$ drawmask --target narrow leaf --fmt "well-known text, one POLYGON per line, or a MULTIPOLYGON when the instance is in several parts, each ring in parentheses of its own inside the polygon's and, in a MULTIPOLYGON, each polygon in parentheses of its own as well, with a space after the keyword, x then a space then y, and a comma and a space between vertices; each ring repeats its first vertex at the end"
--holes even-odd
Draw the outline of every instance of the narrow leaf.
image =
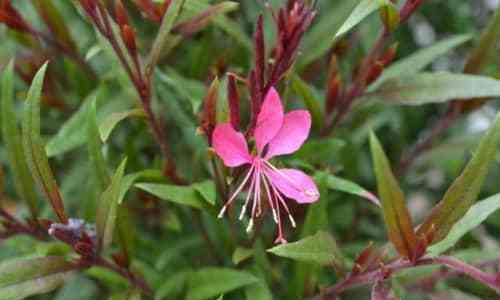
POLYGON ((145 191, 161 199, 173 202, 179 204, 196 208, 203 208, 203 200, 200 196, 198 192, 191 186, 179 186, 167 184, 156 184, 140 183, 135 185, 136 187, 145 191))
POLYGON ((37 196, 34 187, 35 185, 31 176, 24 154, 20 130, 17 126, 16 115, 13 104, 14 96, 14 74, 13 70, 14 64, 12 60, 5 70, 2 79, 2 84, 1 89, 2 93, 1 106, 2 134, 8 158, 14 178, 15 187, 18 194, 21 198, 27 202, 32 217, 36 218, 38 214, 37 196))
POLYGON ((436 256, 446 251, 452 247, 466 234, 481 224, 493 213, 500 209, 500 193, 491 197, 481 201, 471 207, 467 213, 457 222, 453 226, 445 238, 439 242, 428 248, 428 253, 434 256, 436 256))
POLYGON ((47 156, 42 143, 40 135, 40 100, 44 78, 47 67, 47 63, 45 63, 36 74, 28 93, 25 106, 22 129, 23 137, 23 147, 27 162, 33 177, 41 188, 45 195, 49 200, 55 212, 62 223, 66 223, 67 219, 64 211, 64 207, 57 183, 53 175, 49 165, 47 156))
POLYGON ((180 0, 172 2, 162 20, 158 33, 154 42, 147 62, 146 69, 147 76, 149 79, 152 75, 155 67, 160 57, 160 55, 168 40, 169 35, 171 31, 175 21, 179 15, 183 7, 186 0, 180 0))
POLYGON ((462 173, 453 183, 449 188, 440 202, 431 212, 422 225, 418 229, 417 234, 422 234, 426 235, 432 232, 434 244, 444 239, 456 222, 460 220, 474 203, 478 196, 488 171, 490 164, 493 162, 500 137, 500 115, 497 115, 494 123, 490 130, 482 139, 472 158, 465 168, 462 173))
POLYGON ((443 72, 437 73, 421 73, 403 77, 391 78, 382 83, 375 91, 367 93, 358 100, 362 102, 374 101, 387 104, 408 105, 419 105, 431 103, 440 103, 456 99, 459 100, 468 100, 472 98, 492 97, 496 97, 500 96, 500 80, 496 80, 488 77, 483 76, 459 74, 455 74, 443 72))
POLYGON ((457 35, 438 42, 429 47, 422 49, 407 57, 392 64, 386 69, 384 71, 378 80, 369 87, 369 91, 375 90, 380 84, 388 79, 403 76, 408 76, 420 72, 439 57, 451 50, 471 39, 471 35, 457 35))
POLYGON ((327 184, 330 189, 336 190, 355 195, 359 196, 368 200, 374 204, 380 207, 380 202, 378 198, 372 193, 368 191, 359 185, 351 181, 332 175, 328 175, 327 184))
POLYGON ((103 142, 107 141, 113 130, 121 121, 126 119, 130 117, 145 117, 144 109, 133 109, 126 111, 113 113, 105 118, 102 122, 99 127, 100 137, 103 142))
POLYGON ((188 300, 198 300, 209 299, 213 297, 217 297, 221 295, 250 284, 258 282, 258 279, 249 273, 226 268, 203 268, 193 273, 190 277, 188 290, 186 298, 188 300))
POLYGON ((139 180, 143 180, 160 181, 164 179, 164 175, 163 175, 161 170, 156 170, 153 169, 149 170, 145 170, 127 175, 123 178, 120 190, 120 194, 118 203, 121 204, 126 194, 129 190, 135 183, 135 182, 139 180))
POLYGON ((335 1, 334 8, 327 10, 323 10, 318 16, 319 19, 306 34, 303 41, 303 49, 308 49, 298 57, 297 66, 297 70, 301 70, 308 65, 324 55, 331 49, 335 41, 331 39, 332 32, 336 32, 342 25, 344 21, 346 21, 352 11, 355 7, 357 1, 335 1))
POLYGON ((233 264, 237 265, 246 260, 254 255, 254 249, 249 248, 237 247, 232 256, 232 260, 233 264))
POLYGON ((62 285, 64 281, 75 267, 62 257, 56 256, 25 259, 16 259, 3 262, 0 266, 0 300, 11 300, 24 299, 30 296, 47 293, 62 285))
POLYGON ((116 171, 108 188, 101 195, 96 217, 96 228, 99 244, 99 250, 106 250, 111 244, 118 212, 118 202, 120 194, 120 190, 125 170, 127 159, 124 159, 116 171))
POLYGON ((404 195, 392 171, 388 160, 377 137, 372 133, 370 137, 370 144, 378 188, 378 192, 382 205, 382 210, 389 237, 398 252, 403 256, 409 258, 413 256, 416 244, 416 238, 409 212, 405 202, 404 195))
POLYGON ((92 169, 100 185, 100 193, 109 185, 111 179, 109 173, 106 162, 103 156, 102 151, 102 144, 101 140, 99 136, 99 131, 97 123, 97 114, 96 103, 97 99, 93 99, 90 103, 87 113, 87 137, 88 151, 92 169))
POLYGON ((320 231, 315 234, 298 241, 277 246, 267 251, 275 255, 305 262, 313 262, 322 265, 327 265, 343 266, 343 257, 335 241, 331 235, 324 231, 320 231))
POLYGON ((88 99, 80 107, 61 127, 57 133, 48 142, 45 147, 48 156, 52 157, 63 154, 80 146, 85 143, 85 132, 84 130, 88 112, 90 105, 93 100, 88 99))
POLYGON ((498 7, 494 15, 485 30, 482 34, 478 45, 472 52, 470 56, 464 69, 464 73, 474 73, 472 74, 480 73, 482 69, 494 57, 495 50, 498 49, 498 41, 500 37, 500 7, 498 7))
POLYGON ((51 30, 55 37, 57 41, 63 42, 66 47, 71 51, 76 51, 76 46, 73 40, 69 31, 69 27, 66 23, 64 18, 53 2, 53 0, 37 0, 32 2, 47 26, 51 30))
POLYGON ((246 300, 272 300, 273 298, 272 292, 263 279, 257 283, 249 285, 245 287, 245 294, 246 300))
POLYGON ((372 13, 381 7, 382 7, 391 3, 386 0, 362 0, 355 8, 352 12, 348 18, 337 32, 334 37, 334 40, 341 36, 348 32, 362 21, 372 13))
POLYGON ((202 182, 196 183, 192 185, 196 192, 198 192, 202 198, 212 205, 215 205, 216 199, 216 191, 215 184, 213 180, 207 180, 202 182))

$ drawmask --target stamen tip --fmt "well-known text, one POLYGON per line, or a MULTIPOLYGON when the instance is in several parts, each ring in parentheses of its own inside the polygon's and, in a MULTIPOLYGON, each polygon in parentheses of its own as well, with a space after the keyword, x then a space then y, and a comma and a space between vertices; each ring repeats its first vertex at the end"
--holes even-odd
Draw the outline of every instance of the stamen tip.
POLYGON ((289 219, 291 223, 293 228, 296 228, 296 223, 294 219, 291 214, 287 215, 289 216, 289 219))
POLYGON ((249 233, 252 231, 254 222, 253 223, 253 219, 250 219, 250 221, 246 229, 246 232, 249 233))
POLYGON ((227 208, 227 207, 228 206, 224 205, 218 215, 218 217, 220 220, 223 216, 227 208))

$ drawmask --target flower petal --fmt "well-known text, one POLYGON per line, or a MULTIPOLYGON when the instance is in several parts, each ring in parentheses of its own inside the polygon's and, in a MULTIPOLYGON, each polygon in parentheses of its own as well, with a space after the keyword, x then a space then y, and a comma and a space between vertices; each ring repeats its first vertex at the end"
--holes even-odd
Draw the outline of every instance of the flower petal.
POLYGON ((281 128, 283 123, 284 115, 283 108, 280 97, 277 91, 272 87, 271 87, 265 98, 260 111, 258 115, 257 120, 256 126, 254 134, 257 148, 258 152, 261 153, 265 145, 274 138, 281 128))
POLYGON ((277 169, 273 170, 269 168, 266 168, 266 174, 274 186, 287 197, 295 200, 299 203, 309 203, 316 202, 319 198, 319 192, 317 187, 311 177, 301 171, 293 169, 277 169))
POLYGON ((268 151, 266 155, 266 160, 277 155, 289 154, 297 151, 308 137, 311 126, 311 117, 308 111, 304 110, 296 110, 285 114, 283 124, 280 130, 274 138, 270 142, 268 151))
POLYGON ((249 153, 247 144, 243 134, 234 130, 234 129, 228 122, 217 126, 214 131, 212 137, 213 143, 213 147, 218 156, 222 159, 225 165, 229 167, 236 167, 247 163, 251 163, 252 159, 249 153))

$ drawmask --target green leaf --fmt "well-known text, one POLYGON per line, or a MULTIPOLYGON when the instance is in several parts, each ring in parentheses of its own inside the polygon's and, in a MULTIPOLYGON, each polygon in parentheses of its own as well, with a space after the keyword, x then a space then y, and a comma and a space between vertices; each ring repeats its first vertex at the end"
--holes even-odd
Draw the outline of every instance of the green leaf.
POLYGON ((212 297, 216 297, 247 285, 258 282, 257 278, 251 274, 246 272, 227 268, 203 268, 191 274, 189 281, 189 285, 186 300, 199 300, 208 299, 212 297))
POLYGON ((233 252, 232 259, 233 264, 237 265, 246 260, 254 255, 254 249, 249 248, 237 247, 235 251, 233 252))
POLYGON ((102 122, 99 127, 100 136, 102 141, 105 142, 107 141, 113 130, 118 124, 118 123, 127 118, 132 117, 145 117, 145 113, 143 109, 137 108, 138 109, 127 110, 129 111, 119 112, 113 113, 105 118, 102 122))
POLYGON ((335 33, 334 39, 336 39, 348 32, 362 21, 372 13, 379 9, 379 8, 384 6, 390 4, 389 0, 362 0, 354 9, 348 18, 343 24, 339 30, 335 33))
POLYGON ((417 234, 422 234, 427 235, 432 232, 433 240, 434 244, 444 239, 452 228, 467 212, 477 199, 489 168, 495 157, 496 149, 500 139, 500 115, 497 115, 494 124, 488 132, 482 139, 472 158, 465 168, 462 173, 453 183, 449 188, 440 202, 431 212, 422 225, 418 229, 417 234))
POLYGON ((500 208, 500 193, 479 202, 471 207, 463 217, 457 222, 453 226, 445 238, 439 242, 428 248, 428 253, 434 256, 436 256, 446 251, 452 247, 466 234, 481 224, 492 214, 500 208))
POLYGON ((102 192, 109 184, 111 179, 109 173, 106 162, 103 156, 102 151, 102 144, 101 140, 99 136, 99 132, 97 122, 97 112, 96 105, 97 99, 93 99, 90 103, 87 112, 87 140, 89 156, 91 164, 91 168, 93 171, 100 185, 99 192, 102 192))
POLYGON ((14 97, 14 63, 12 60, 3 72, 1 91, 2 91, 1 102, 2 135, 8 158, 14 178, 15 187, 18 195, 27 202, 32 217, 35 218, 38 216, 38 211, 37 196, 34 187, 35 185, 31 176, 24 154, 20 130, 17 125, 16 116, 13 103, 14 97))
POLYGON ((272 293, 269 288, 263 280, 259 282, 254 284, 248 285, 245 289, 245 296, 247 300, 273 300, 272 293))
POLYGON ((148 59, 146 66, 146 77, 151 78, 155 67, 160 57, 161 52, 166 46, 171 30, 183 7, 186 0, 180 0, 172 3, 169 7, 166 13, 163 17, 157 36, 153 43, 148 59))
POLYGON ((74 267, 71 263, 67 262, 63 257, 55 256, 25 259, 17 259, 6 261, 0 264, 0 300, 13 300, 24 299, 30 296, 47 293, 61 286, 68 277, 74 267))
POLYGON ((188 278, 192 271, 180 271, 182 272, 177 272, 172 275, 167 277, 162 283, 155 294, 155 300, 160 300, 165 299, 171 297, 174 299, 178 298, 185 286, 188 278))
POLYGON ((56 40, 63 43, 66 48, 76 54, 76 46, 71 36, 69 29, 70 27, 68 23, 67 25, 63 16, 54 4, 52 0, 38 0, 32 2, 33 4, 44 21, 54 35, 56 40))
POLYGON ((451 50, 471 39, 471 35, 456 35, 436 43, 429 47, 422 49, 407 57, 392 64, 386 69, 383 72, 379 79, 369 87, 369 91, 374 91, 383 82, 390 78, 394 78, 404 76, 408 76, 420 72, 439 57, 451 50))
POLYGON ((439 103, 454 100, 467 100, 472 98, 493 97, 500 96, 500 80, 496 80, 488 77, 473 75, 455 74, 444 72, 437 73, 421 73, 409 76, 395 78, 391 78, 382 83, 375 91, 367 93, 358 100, 362 102, 374 101, 386 104, 409 105, 419 105, 431 103, 439 103))
POLYGON ((336 159, 335 154, 339 153, 342 148, 346 145, 345 141, 335 138, 327 138, 329 139, 311 140, 305 143, 298 151, 293 154, 293 157, 300 159, 313 164, 327 164, 331 162, 336 159))
POLYGON ((481 72, 484 66, 486 66, 490 61, 497 56, 494 55, 498 45, 498 41, 500 37, 500 7, 499 7, 486 28, 481 35, 481 37, 478 46, 474 49, 469 57, 465 67, 464 68, 464 73, 472 73, 476 74, 481 72))
POLYGON ((335 190, 359 196, 366 199, 379 206, 380 206, 379 199, 372 193, 368 191, 359 185, 351 181, 332 175, 328 175, 327 180, 327 184, 329 188, 335 190))
MULTIPOLYGON (((51 157, 63 154, 76 148, 84 145, 88 140, 88 112, 92 102, 110 97, 106 92, 105 85, 102 85, 95 91, 85 98, 82 105, 79 108, 62 126, 56 134, 48 142, 46 146, 47 155, 51 157)), ((130 105, 127 101, 123 101, 123 98, 119 98, 120 101, 108 101, 101 107, 99 107, 99 112, 97 118, 97 124, 99 124, 105 119, 103 118, 118 110, 127 109, 130 105)))
POLYGON ((321 129, 322 124, 324 123, 323 120, 324 119, 320 104, 318 100, 314 96, 310 87, 299 77, 295 76, 292 82, 292 86, 295 91, 297 95, 301 96, 309 112, 311 113, 313 126, 318 130, 321 129))
POLYGON ((331 9, 322 11, 316 24, 314 24, 309 32, 307 32, 302 43, 302 48, 307 50, 302 53, 298 58, 297 69, 301 70, 317 59, 326 54, 332 47, 334 43, 331 38, 331 31, 336 32, 347 18, 356 5, 356 1, 335 1, 335 6, 331 9))
POLYGON ((400 255, 412 259, 416 245, 416 238, 409 212, 405 202, 404 195, 393 173, 389 162, 384 152, 380 143, 372 131, 370 138, 370 144, 378 188, 378 192, 381 202, 383 215, 389 237, 400 255))
POLYGON ((278 256, 289 258, 299 261, 308 262, 313 262, 322 265, 329 266, 327 265, 342 266, 344 262, 343 257, 333 237, 329 233, 322 231, 318 231, 315 235, 307 237, 296 242, 280 245, 270 249, 267 251, 278 256))
POLYGON ((121 204, 126 194, 136 181, 141 180, 145 180, 160 181, 164 179, 164 175, 162 174, 161 170, 156 170, 153 169, 149 170, 145 170, 127 175, 123 178, 120 190, 120 194, 118 203, 121 204))
POLYGON ((26 159, 30 170, 33 177, 40 187, 51 204, 60 221, 66 224, 66 218, 63 203, 58 186, 50 168, 47 155, 46 155, 40 135, 40 99, 46 70, 48 66, 46 62, 35 75, 27 96, 23 118, 22 134, 23 146, 26 159))
POLYGON ((167 184, 157 184, 139 183, 134 186, 145 191, 163 200, 171 201, 172 202, 183 205, 201 209, 203 206, 203 200, 200 195, 192 186, 179 186, 167 184))
POLYGON ((56 134, 50 139, 45 147, 48 156, 52 157, 63 154, 84 144, 85 140, 85 125, 87 118, 88 111, 92 101, 89 99, 84 102, 80 107, 77 112, 74 113, 69 120, 64 123, 56 134))
MULTIPOLYGON (((224 15, 220 14, 215 16, 212 21, 214 25, 218 27, 223 31, 234 39, 237 43, 248 51, 253 51, 253 45, 252 41, 248 36, 241 28, 240 24, 232 20, 228 17, 224 15)), ((210 8, 206 1, 190 0, 186 0, 185 7, 186 11, 197 13, 199 13, 210 8)), ((235 3, 231 1, 231 2, 227 1, 230 3, 235 3)))
POLYGON ((118 211, 118 202, 120 194, 120 190, 125 170, 127 159, 124 159, 116 171, 109 186, 102 194, 99 201, 96 218, 96 228, 99 245, 99 250, 106 250, 111 244, 116 222, 118 211))
POLYGON ((200 194, 202 198, 212 205, 215 205, 216 199, 216 189, 215 184, 213 180, 207 180, 205 181, 193 184, 192 187, 200 194))

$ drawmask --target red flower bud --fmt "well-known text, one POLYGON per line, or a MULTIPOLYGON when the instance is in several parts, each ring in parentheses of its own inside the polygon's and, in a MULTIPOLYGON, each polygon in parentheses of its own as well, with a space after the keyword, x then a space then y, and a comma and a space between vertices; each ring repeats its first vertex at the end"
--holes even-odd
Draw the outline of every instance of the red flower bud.
POLYGON ((384 53, 380 59, 381 63, 386 67, 391 64, 395 57, 396 56, 399 44, 397 43, 395 43, 389 47, 384 53))
POLYGON ((9 0, 0 0, 0 23, 6 24, 9 28, 20 31, 25 32, 31 32, 32 30, 30 26, 25 21, 22 17, 20 13, 14 8, 9 0))
POLYGON ((215 78, 212 83, 208 90, 207 94, 204 100, 204 105, 203 110, 201 114, 201 128, 208 138, 211 144, 211 136, 214 129, 216 125, 217 119, 217 108, 218 92, 219 82, 217 78, 215 78))
POLYGON ((229 74, 228 79, 227 94, 228 92, 228 101, 230 122, 234 129, 238 131, 240 126, 240 108, 239 106, 240 98, 237 87, 236 82, 235 76, 233 74, 229 74))
POLYGON ((374 82, 375 80, 379 78, 379 77, 382 73, 384 69, 384 64, 380 61, 376 61, 370 68, 368 72, 368 74, 366 78, 366 84, 368 85, 374 82))
POLYGON ((130 25, 128 16, 125 8, 121 0, 115 0, 115 15, 117 23, 122 27, 125 25, 130 25))
POLYGON ((131 55, 132 56, 136 56, 137 52, 137 50, 135 34, 134 30, 128 25, 123 25, 121 28, 121 35, 124 42, 131 55))

